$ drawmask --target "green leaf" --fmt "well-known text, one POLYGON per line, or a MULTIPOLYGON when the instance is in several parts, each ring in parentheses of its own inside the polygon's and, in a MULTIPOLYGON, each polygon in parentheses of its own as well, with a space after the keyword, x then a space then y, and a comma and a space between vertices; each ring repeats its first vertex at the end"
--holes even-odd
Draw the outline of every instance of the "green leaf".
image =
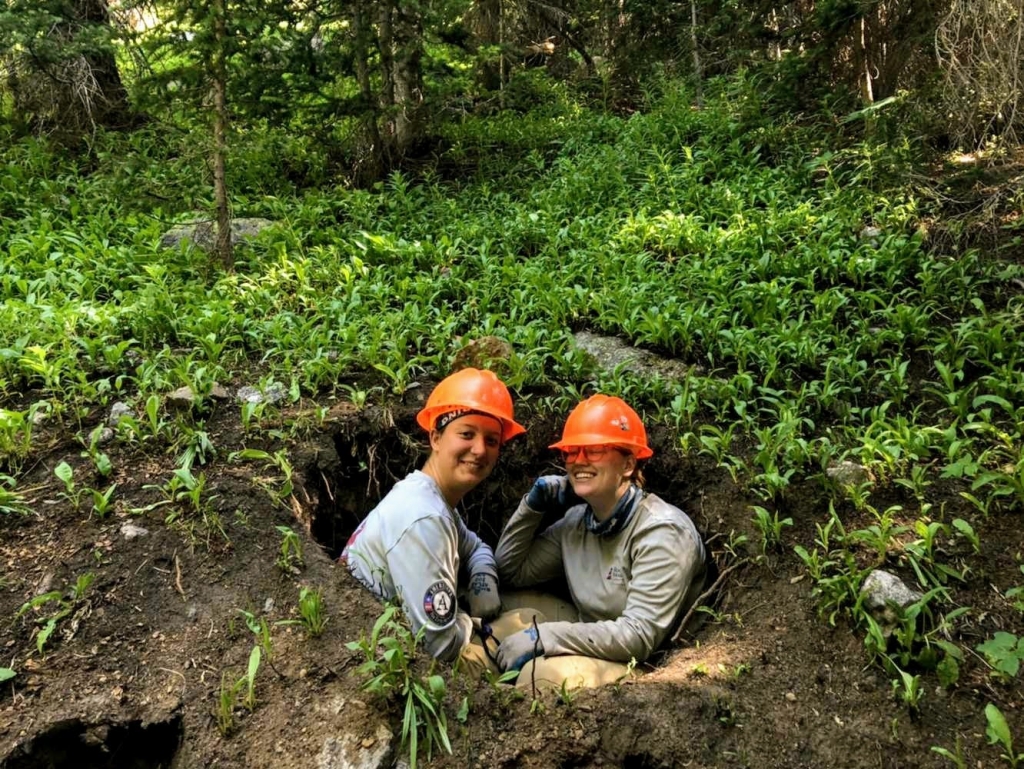
MULTIPOLYGON (((459 722, 464 724, 467 722, 470 709, 468 697, 464 697, 457 713, 456 714, 456 718, 459 722)), ((1 672, 4 669, 0 669, 1 672)), ((4 680, 1 677, 0 680, 4 680)))
POLYGON ((248 666, 248 670, 247 675, 250 687, 255 678, 261 663, 261 648, 258 646, 254 646, 251 651, 248 666))
POLYGON ((46 643, 56 628, 57 620, 54 618, 50 618, 47 622, 45 626, 39 630, 36 639, 37 649, 40 654, 43 654, 46 643))
POLYGON ((54 473, 69 489, 73 487, 73 468, 66 462, 62 462, 55 468, 54 473))
POLYGON ((985 714, 988 724, 986 730, 986 734, 991 744, 999 743, 1008 749, 1012 742, 1011 734, 1006 719, 1000 710, 994 704, 990 703, 985 707, 985 714))
POLYGON ((958 662, 951 656, 946 655, 939 663, 936 668, 936 673, 940 683, 944 688, 948 688, 954 685, 958 680, 960 671, 958 662))
MULTIPOLYGON (((0 682, 4 682, 13 678, 17 675, 16 671, 10 668, 6 668, 0 667, 0 682)), ((466 703, 468 708, 468 702, 466 703)))

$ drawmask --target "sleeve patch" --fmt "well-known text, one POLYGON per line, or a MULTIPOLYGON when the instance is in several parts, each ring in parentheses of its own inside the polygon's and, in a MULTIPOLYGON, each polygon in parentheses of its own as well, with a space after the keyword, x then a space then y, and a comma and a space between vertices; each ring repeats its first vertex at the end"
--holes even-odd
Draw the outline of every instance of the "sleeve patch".
POLYGON ((438 625, 446 625, 455 617, 456 603, 454 591, 446 580, 441 580, 431 585, 426 592, 423 599, 423 605, 426 616, 429 620, 438 625))

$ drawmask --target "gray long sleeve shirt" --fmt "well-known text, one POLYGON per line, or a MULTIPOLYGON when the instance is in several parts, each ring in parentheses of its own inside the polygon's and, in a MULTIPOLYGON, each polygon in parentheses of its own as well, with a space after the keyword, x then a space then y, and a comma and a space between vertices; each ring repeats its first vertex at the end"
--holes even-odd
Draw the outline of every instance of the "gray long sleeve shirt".
POLYGON ((528 587, 565 575, 581 622, 547 622, 538 626, 546 656, 574 654, 620 662, 645 661, 663 642, 701 591, 705 572, 705 549, 695 526, 685 513, 654 495, 644 496, 623 529, 612 536, 599 536, 589 531, 584 522, 585 504, 569 509, 563 518, 535 537, 544 514, 529 508, 524 499, 504 529, 496 550, 497 571, 504 587, 528 587))
POLYGON ((340 557, 354 577, 382 600, 399 597, 414 633, 423 628, 426 648, 435 658, 454 661, 472 638, 472 622, 468 614, 457 609, 456 601, 460 565, 464 565, 468 576, 486 574, 496 578, 497 573, 492 549, 469 529, 461 518, 447 503, 434 480, 420 471, 414 471, 396 485, 368 515, 350 539, 340 557))

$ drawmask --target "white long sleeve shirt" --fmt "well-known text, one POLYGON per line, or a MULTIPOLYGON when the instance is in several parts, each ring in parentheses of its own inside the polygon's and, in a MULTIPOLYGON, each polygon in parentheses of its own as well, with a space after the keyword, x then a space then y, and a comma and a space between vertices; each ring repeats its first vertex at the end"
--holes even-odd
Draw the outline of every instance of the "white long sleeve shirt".
POLYGON ((706 566, 704 545, 692 521, 685 513, 652 494, 643 498, 621 531, 611 536, 600 536, 589 531, 583 520, 587 505, 578 505, 567 511, 563 518, 535 537, 544 514, 529 508, 524 499, 504 529, 495 552, 502 586, 527 587, 564 575, 581 618, 580 622, 550 621, 537 626, 546 656, 573 654, 620 662, 645 661, 664 641, 702 590, 706 566))
POLYGON ((459 566, 464 566, 468 579, 480 573, 498 577, 492 549, 469 529, 459 515, 448 505, 435 481, 421 471, 415 471, 395 485, 352 535, 340 559, 357 579, 383 601, 398 597, 415 633, 424 628, 424 645, 435 658, 453 662, 472 638, 472 623, 469 615, 457 608, 459 566))

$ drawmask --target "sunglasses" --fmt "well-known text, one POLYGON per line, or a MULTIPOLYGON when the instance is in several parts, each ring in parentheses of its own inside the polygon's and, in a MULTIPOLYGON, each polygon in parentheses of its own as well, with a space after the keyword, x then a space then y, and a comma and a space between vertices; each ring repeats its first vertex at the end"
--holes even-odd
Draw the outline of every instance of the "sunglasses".
POLYGON ((567 446, 559 449, 566 463, 579 462, 582 455, 582 461, 586 461, 599 460, 603 458, 610 452, 616 449, 615 447, 604 445, 592 445, 588 446, 567 446))

